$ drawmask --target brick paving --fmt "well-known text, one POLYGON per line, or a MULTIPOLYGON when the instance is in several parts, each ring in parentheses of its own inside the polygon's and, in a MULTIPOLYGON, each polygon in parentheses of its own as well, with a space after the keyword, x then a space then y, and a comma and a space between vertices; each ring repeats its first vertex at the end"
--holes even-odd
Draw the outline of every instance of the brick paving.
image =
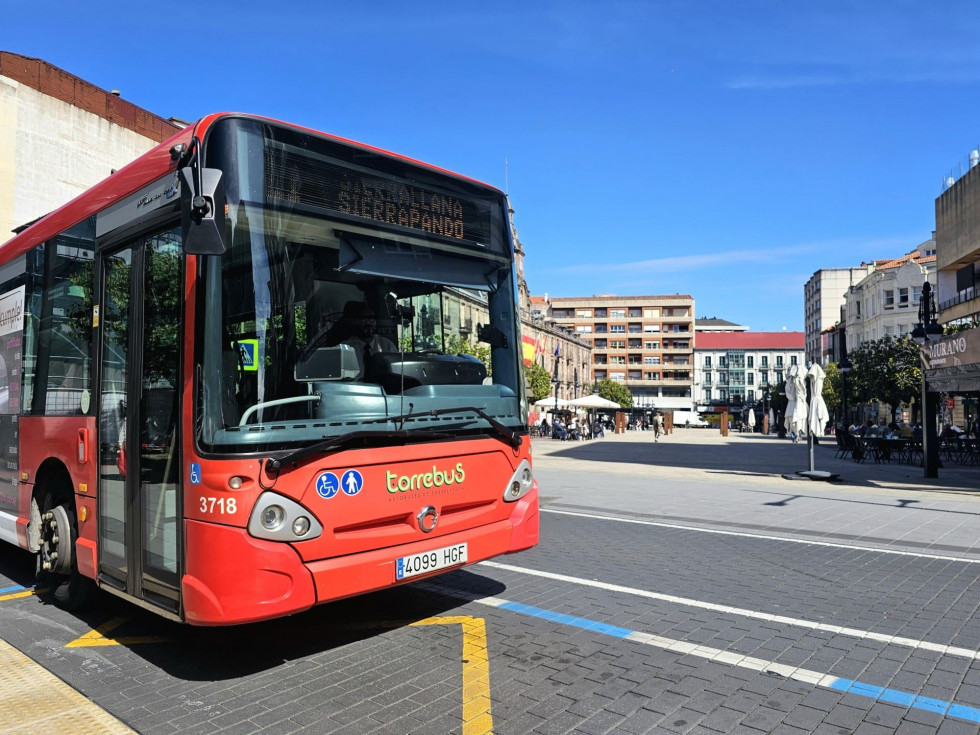
MULTIPOLYGON (((139 733, 472 733, 463 713, 463 632, 460 625, 408 626, 429 618, 477 616, 485 621, 493 733, 550 733, 978 733, 972 712, 980 712, 980 663, 968 653, 980 649, 980 496, 980 469, 941 469, 939 481, 922 481, 921 469, 835 460, 830 445, 816 448, 817 467, 840 473, 843 483, 804 482, 781 477, 806 466, 806 449, 774 438, 679 429, 656 444, 642 432, 575 444, 535 440, 535 469, 542 491, 542 543, 533 550, 401 588, 325 606, 288 619, 229 629, 182 628, 106 595, 82 615, 67 614, 35 596, 0 601, 0 637, 139 733), (706 657, 711 650, 852 680, 887 692, 878 697, 843 691, 706 657), (128 618, 119 635, 164 635, 166 643, 65 649, 65 645, 119 614, 128 618), (690 646, 680 651, 623 638, 571 622, 579 618, 690 646), (946 714, 890 700, 907 694, 958 705, 946 714), (919 639, 942 650, 902 645, 895 638, 919 639), (876 635, 875 639, 853 635, 850 628, 876 635), (551 619, 518 610, 543 610, 551 619)), ((33 560, 17 549, 1 548, 0 587, 32 584, 33 560)), ((0 734, 6 719, 0 693, 0 734)))

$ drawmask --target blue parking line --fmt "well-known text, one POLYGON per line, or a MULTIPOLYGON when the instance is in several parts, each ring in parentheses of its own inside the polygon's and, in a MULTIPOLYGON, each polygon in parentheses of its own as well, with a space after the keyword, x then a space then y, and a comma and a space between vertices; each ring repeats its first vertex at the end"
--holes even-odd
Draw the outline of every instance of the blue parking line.
MULTIPOLYGON (((980 709, 974 707, 917 695, 910 693, 843 678, 837 678, 825 685, 831 689, 903 706, 937 713, 943 715, 980 724, 980 709)), ((622 639, 639 632, 588 619, 564 614, 528 605, 502 600, 494 606, 500 608, 550 621, 569 625, 622 639)))
POLYGON ((27 588, 21 585, 9 587, 0 589, 0 594, 11 592, 15 592, 20 591, 27 589, 27 588))

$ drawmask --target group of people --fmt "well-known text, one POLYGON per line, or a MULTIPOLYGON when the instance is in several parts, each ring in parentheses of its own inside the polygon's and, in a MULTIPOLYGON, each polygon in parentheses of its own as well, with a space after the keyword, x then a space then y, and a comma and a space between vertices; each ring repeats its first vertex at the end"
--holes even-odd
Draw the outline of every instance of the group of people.
POLYGON ((560 441, 588 439, 605 436, 605 430, 601 421, 597 419, 591 422, 574 416, 567 423, 558 415, 550 426, 546 418, 542 418, 538 424, 540 436, 549 436, 560 441))

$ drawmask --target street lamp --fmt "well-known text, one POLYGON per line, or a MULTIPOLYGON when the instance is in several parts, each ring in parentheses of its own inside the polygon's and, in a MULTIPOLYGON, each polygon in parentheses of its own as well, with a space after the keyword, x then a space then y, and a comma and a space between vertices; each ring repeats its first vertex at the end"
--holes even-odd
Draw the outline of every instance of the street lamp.
MULTIPOLYGON (((938 412, 937 395, 929 391, 923 363, 922 375, 923 433, 923 458, 924 478, 938 478, 939 452, 935 418, 938 412)), ((921 295, 918 315, 919 321, 911 333, 912 339, 921 346, 942 335, 942 328, 936 320, 936 309, 930 284, 927 280, 923 285, 921 295)))

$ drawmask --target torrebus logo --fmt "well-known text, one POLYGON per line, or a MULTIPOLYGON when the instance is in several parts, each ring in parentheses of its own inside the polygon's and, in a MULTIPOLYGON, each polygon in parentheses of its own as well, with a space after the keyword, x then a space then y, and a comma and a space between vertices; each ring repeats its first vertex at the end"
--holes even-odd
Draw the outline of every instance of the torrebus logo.
POLYGON ((391 471, 386 472, 386 483, 388 492, 392 494, 414 490, 436 488, 456 484, 462 484, 465 478, 462 462, 458 462, 453 469, 441 470, 433 464, 432 471, 408 475, 400 475, 391 471))

